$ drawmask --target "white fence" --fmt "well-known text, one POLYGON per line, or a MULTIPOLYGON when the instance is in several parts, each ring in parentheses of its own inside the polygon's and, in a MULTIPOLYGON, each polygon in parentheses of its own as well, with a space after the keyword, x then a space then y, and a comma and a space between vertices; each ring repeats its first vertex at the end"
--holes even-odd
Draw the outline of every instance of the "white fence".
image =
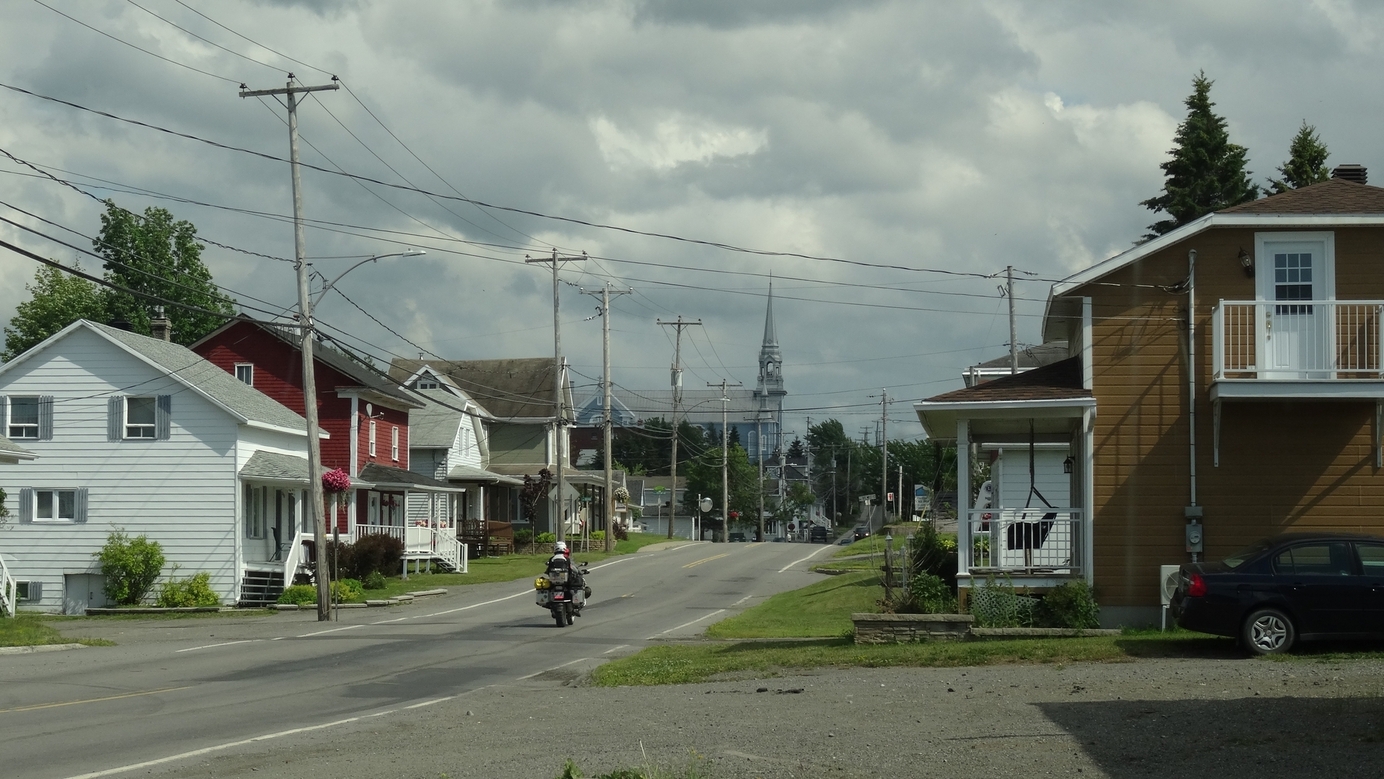
POLYGON ((1081 574, 1085 545, 1080 508, 1045 508, 1021 509, 982 509, 969 512, 969 526, 971 542, 969 571, 1044 571, 1081 574))
POLYGON ((1384 344, 1380 336, 1380 324, 1384 301, 1305 300, 1301 301, 1221 301, 1213 310, 1213 370, 1215 379, 1305 379, 1326 380, 1379 379, 1384 376, 1384 344))
POLYGON ((451 528, 437 528, 415 525, 405 526, 365 525, 355 525, 354 542, 367 535, 387 535, 403 543, 405 558, 418 560, 436 558, 451 566, 455 571, 465 573, 468 569, 468 559, 466 547, 455 536, 455 530, 451 528))

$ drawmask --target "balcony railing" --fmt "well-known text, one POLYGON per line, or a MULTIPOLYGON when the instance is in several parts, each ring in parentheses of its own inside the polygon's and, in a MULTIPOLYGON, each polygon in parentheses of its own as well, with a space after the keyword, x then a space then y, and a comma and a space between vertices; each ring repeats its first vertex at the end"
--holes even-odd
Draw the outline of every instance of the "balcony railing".
POLYGON ((412 525, 406 526, 357 524, 355 530, 353 541, 358 541, 364 536, 378 534, 387 535, 400 541, 404 546, 405 559, 440 559, 452 567, 454 571, 465 573, 468 569, 467 549, 456 538, 456 529, 449 527, 436 528, 422 525, 412 525))
POLYGON ((1081 575, 1086 541, 1082 525, 1082 511, 1076 508, 1044 508, 1021 509, 982 509, 969 511, 970 551, 968 556, 963 553, 963 559, 969 559, 968 569, 972 574, 992 572, 1009 573, 1044 573, 1081 575))
POLYGON ((1260 380, 1291 379, 1326 381, 1379 380, 1384 377, 1384 345, 1380 331, 1384 301, 1373 300, 1249 301, 1221 301, 1213 310, 1213 380, 1260 380))

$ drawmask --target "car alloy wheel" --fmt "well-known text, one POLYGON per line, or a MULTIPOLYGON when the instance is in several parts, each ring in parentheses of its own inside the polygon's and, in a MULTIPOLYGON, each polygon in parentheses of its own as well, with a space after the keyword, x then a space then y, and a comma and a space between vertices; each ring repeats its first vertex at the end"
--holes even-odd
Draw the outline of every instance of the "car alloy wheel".
POLYGON ((1252 613, 1246 621, 1243 637, 1246 648, 1254 654, 1275 654, 1287 652, 1293 645, 1295 638, 1295 629, 1287 616, 1276 609, 1263 609, 1252 613))

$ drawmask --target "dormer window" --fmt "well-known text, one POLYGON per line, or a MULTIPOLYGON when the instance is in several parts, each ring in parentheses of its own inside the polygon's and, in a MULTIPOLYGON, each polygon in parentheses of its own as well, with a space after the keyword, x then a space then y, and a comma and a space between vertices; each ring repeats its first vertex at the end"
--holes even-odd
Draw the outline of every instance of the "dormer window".
POLYGON ((420 390, 437 389, 439 388, 439 384, 434 378, 421 378, 415 382, 415 388, 420 390))

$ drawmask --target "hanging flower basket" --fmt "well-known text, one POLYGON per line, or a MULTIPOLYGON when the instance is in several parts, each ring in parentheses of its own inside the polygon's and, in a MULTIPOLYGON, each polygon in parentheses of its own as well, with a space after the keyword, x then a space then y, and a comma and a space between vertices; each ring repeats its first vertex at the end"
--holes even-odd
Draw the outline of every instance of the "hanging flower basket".
POLYGON ((322 476, 322 483, 324 491, 329 494, 336 494, 343 493, 350 489, 351 485, 350 479, 347 473, 340 469, 336 469, 331 471, 325 472, 322 476))
POLYGON ((630 492, 624 487, 616 487, 613 492, 613 497, 616 502, 623 503, 628 503, 630 499, 630 492))

